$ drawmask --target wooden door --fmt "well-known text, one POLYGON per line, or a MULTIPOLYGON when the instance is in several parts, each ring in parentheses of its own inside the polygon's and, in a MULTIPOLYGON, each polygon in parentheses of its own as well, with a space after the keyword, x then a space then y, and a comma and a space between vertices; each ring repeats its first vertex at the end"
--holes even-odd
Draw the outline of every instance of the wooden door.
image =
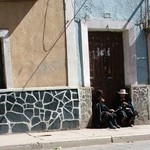
POLYGON ((115 97, 116 92, 121 88, 124 87, 124 67, 123 46, 122 33, 120 32, 105 32, 93 31, 89 31, 88 35, 89 37, 89 44, 90 64, 90 77, 91 85, 95 90, 99 89, 103 90, 104 93, 104 97, 108 106, 111 107, 113 106, 113 101, 115 97))

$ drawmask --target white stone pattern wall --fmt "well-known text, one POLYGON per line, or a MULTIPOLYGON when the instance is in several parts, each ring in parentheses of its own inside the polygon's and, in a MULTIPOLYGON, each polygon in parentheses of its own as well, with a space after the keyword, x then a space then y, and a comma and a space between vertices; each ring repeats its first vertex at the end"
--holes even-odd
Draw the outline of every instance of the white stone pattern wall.
POLYGON ((92 115, 92 98, 91 89, 89 88, 80 88, 80 112, 81 116, 80 123, 80 128, 82 128, 91 127, 92 115))
POLYGON ((135 124, 148 124, 150 123, 149 118, 149 97, 150 91, 148 87, 149 86, 134 86, 131 88, 132 94, 132 98, 134 107, 138 114, 135 119, 135 124))
POLYGON ((59 90, 33 91, 25 91, 1 93, 0 96, 0 133, 13 133, 20 132, 41 131, 47 131, 57 129, 61 130, 62 129, 70 129, 79 128, 79 105, 78 90, 76 89, 61 89, 63 90, 59 90))

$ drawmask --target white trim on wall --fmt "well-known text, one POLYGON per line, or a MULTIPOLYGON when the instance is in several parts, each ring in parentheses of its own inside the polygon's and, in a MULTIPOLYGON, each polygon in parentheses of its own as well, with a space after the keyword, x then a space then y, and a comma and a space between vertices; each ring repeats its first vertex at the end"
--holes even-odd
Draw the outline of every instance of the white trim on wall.
POLYGON ((5 71, 6 84, 6 88, 11 88, 13 87, 12 76, 11 60, 10 47, 9 32, 8 30, 0 29, 0 37, 2 40, 2 46, 4 47, 2 47, 4 55, 4 59, 5 71))
POLYGON ((88 28, 86 24, 82 23, 81 24, 81 39, 82 55, 82 61, 83 77, 83 86, 88 87, 90 87, 90 68, 89 63, 90 65, 89 54, 89 50, 88 35, 88 28))
POLYGON ((72 4, 74 0, 70 1, 71 0, 65 0, 66 8, 66 38, 67 54, 67 58, 68 74, 68 86, 78 86, 78 77, 77 60, 77 53, 76 44, 75 29, 75 25, 74 20, 72 20, 74 17, 74 10, 72 6, 72 4))
POLYGON ((88 31, 107 31, 122 32, 123 34, 123 41, 124 59, 124 65, 125 81, 125 85, 128 85, 137 84, 137 75, 136 56, 136 50, 135 43, 136 39, 135 28, 135 24, 124 21, 114 21, 107 19, 104 19, 100 20, 81 20, 81 34, 82 52, 82 57, 83 63, 82 61, 83 73, 83 80, 84 86, 90 86, 90 72, 89 67, 90 69, 89 62, 89 56, 88 37, 88 31))

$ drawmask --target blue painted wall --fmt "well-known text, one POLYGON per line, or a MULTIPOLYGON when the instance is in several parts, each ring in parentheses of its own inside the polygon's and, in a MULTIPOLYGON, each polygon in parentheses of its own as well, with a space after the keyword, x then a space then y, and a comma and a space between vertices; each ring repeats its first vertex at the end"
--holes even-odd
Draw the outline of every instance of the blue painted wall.
MULTIPOLYGON (((76 33, 77 39, 77 47, 80 53, 80 33, 79 24, 80 20, 86 17, 87 18, 93 20, 98 20, 104 18, 104 13, 109 13, 110 15, 110 19, 115 20, 124 20, 134 22, 136 27, 136 45, 137 65, 137 73, 138 83, 140 84, 144 84, 148 83, 148 68, 147 57, 147 53, 146 36, 142 26, 141 21, 145 12, 145 8, 146 0, 75 0, 75 5, 74 3, 75 11, 76 29, 77 35, 76 33)), ((80 81, 80 84, 82 84, 82 81, 80 81)))

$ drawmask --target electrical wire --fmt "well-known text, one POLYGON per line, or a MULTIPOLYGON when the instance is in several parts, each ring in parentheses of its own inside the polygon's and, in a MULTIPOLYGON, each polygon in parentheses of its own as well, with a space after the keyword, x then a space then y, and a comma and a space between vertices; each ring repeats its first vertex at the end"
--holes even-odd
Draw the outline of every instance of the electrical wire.
MULTIPOLYGON (((62 36, 73 21, 77 15, 83 7, 88 0, 85 0, 78 10, 68 24, 68 22, 67 22, 64 27, 58 38, 56 40, 51 47, 52 48, 47 49, 46 50, 44 45, 43 44, 44 51, 48 52, 47 53, 41 61, 37 67, 32 74, 23 87, 23 89, 24 89, 34 75, 44 61, 47 57, 51 51, 57 43, 62 36)), ((48 9, 46 7, 45 17, 46 19, 48 9)), ((49 3, 49 0, 47 2, 47 7, 49 3)), ((45 29, 46 23, 45 25, 44 23, 44 31, 45 29)), ((43 35, 43 40, 42 40, 44 43, 44 37, 43 35)))

